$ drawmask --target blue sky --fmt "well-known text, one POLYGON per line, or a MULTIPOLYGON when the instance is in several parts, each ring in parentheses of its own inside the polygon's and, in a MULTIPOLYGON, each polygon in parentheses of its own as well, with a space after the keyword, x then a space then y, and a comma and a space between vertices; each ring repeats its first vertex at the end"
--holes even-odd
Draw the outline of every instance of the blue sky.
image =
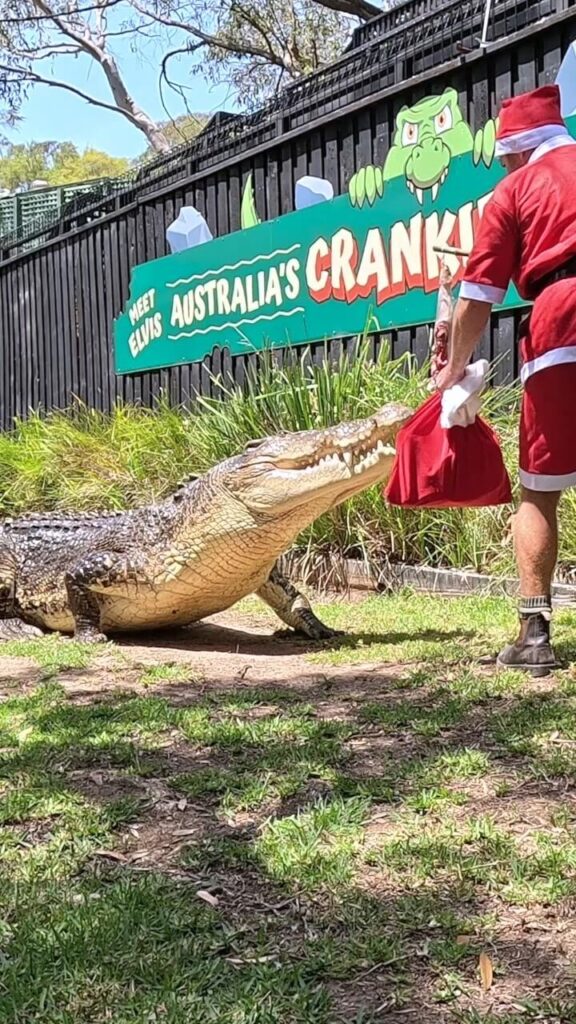
MULTIPOLYGON (((72 140, 81 149, 89 145, 117 156, 135 157, 147 146, 146 138, 122 116, 93 106, 65 91, 47 86, 36 86, 20 109, 22 120, 16 127, 4 132, 11 142, 72 140)), ((128 40, 118 40, 113 48, 129 89, 139 105, 156 120, 167 120, 167 115, 162 106, 158 88, 159 67, 162 53, 176 46, 175 40, 164 39, 148 42, 137 56, 132 52, 128 40)), ((234 110, 234 100, 225 86, 213 86, 204 80, 198 69, 198 60, 186 56, 173 59, 170 64, 170 75, 187 86, 187 102, 191 110, 212 113, 220 109, 234 110)), ((89 57, 60 57, 51 68, 52 77, 66 81, 108 102, 110 98, 102 71, 89 57)), ((172 90, 165 90, 165 100, 171 117, 185 112, 185 104, 172 90)), ((46 75, 50 69, 46 67, 42 70, 46 75)))

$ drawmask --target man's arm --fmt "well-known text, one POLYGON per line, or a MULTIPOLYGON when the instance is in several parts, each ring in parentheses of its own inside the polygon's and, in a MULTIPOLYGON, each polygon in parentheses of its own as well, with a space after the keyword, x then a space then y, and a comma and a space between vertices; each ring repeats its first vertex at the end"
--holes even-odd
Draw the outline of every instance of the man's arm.
POLYGON ((518 267, 520 247, 518 225, 514 210, 510 208, 509 191, 501 189, 499 200, 494 197, 486 205, 480 224, 474 247, 468 261, 452 323, 447 367, 436 377, 436 384, 439 390, 444 391, 459 381, 489 319, 492 306, 503 301, 507 287, 518 267))
POLYGON ((436 385, 440 391, 444 391, 458 382, 463 376, 471 355, 479 340, 489 319, 492 307, 490 303, 474 299, 460 298, 457 302, 452 324, 448 364, 436 377, 436 385))

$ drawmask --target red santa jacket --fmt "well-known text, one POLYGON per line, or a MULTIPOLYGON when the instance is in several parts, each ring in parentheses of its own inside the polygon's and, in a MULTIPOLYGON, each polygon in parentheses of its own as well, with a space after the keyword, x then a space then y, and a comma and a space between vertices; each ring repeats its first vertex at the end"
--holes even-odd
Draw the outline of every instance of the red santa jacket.
POLYGON ((525 167, 508 175, 497 187, 483 214, 472 253, 468 261, 460 291, 460 297, 495 303, 501 303, 510 281, 514 282, 521 297, 528 301, 536 300, 532 313, 529 334, 523 341, 524 379, 530 371, 527 365, 552 350, 574 347, 573 358, 567 359, 568 353, 548 361, 576 361, 576 281, 569 278, 546 288, 538 298, 538 281, 576 255, 576 150, 574 140, 568 139, 559 144, 554 140, 539 146, 525 167))

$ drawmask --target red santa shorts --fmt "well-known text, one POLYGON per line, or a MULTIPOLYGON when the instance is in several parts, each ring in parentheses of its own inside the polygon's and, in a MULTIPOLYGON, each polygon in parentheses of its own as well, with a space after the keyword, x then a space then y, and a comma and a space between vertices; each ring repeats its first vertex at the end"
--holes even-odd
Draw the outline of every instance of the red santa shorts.
MULTIPOLYGON (((560 491, 576 485, 576 360, 568 363, 549 366, 536 372, 526 379, 523 398, 520 431, 520 480, 525 487, 537 491, 560 491)), ((573 354, 576 359, 576 347, 573 354)))
POLYGON ((534 305, 529 324, 524 330, 521 345, 523 359, 522 378, 524 385, 520 431, 520 480, 525 487, 537 491, 561 491, 576 484, 576 283, 571 278, 545 290, 534 305))

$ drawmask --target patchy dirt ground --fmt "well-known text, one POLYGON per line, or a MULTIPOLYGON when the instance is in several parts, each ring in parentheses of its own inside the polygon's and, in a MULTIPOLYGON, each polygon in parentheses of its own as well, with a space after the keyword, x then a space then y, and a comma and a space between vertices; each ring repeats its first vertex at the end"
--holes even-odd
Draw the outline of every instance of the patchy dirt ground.
MULTIPOLYGON (((476 667, 471 652, 486 643, 485 619, 496 621, 494 639, 507 621, 506 604, 476 602, 468 615, 461 605, 424 599, 412 623, 400 601, 394 623, 369 601, 353 613, 341 604, 333 607, 333 620, 356 616, 357 645, 323 647, 271 634, 277 621, 265 611, 229 612, 187 631, 113 645, 75 667, 63 641, 52 658, 0 657, 0 696, 13 717, 4 736, 2 770, 5 829, 31 852, 61 844, 68 806, 47 814, 44 789, 86 809, 131 807, 70 868, 70 885, 81 903, 87 885, 96 899, 126 877, 132 887, 158 875, 168 883, 167 908, 186 891, 208 916, 202 956, 215 972, 209 997, 192 974, 169 999, 153 971, 146 972, 140 1004, 127 1016, 130 988, 100 964, 86 974, 86 987, 105 996, 57 988, 55 999, 70 1017, 24 999, 15 981, 8 981, 10 1021, 169 1021, 182 1024, 211 1000, 211 1020, 229 1024, 308 1024, 476 1021, 576 1021, 576 942, 576 713, 572 669, 540 682, 476 667), (425 661, 411 645, 416 639, 431 646, 425 661)), ((176 926, 164 939, 163 956, 178 960, 184 939, 176 926)), ((138 953, 124 933, 125 978, 138 975, 138 953)), ((39 966, 30 984, 32 993, 48 985, 39 966)), ((35 928, 32 906, 21 928, 25 935, 35 928)), ((576 630, 566 613, 565 634, 576 630)))

